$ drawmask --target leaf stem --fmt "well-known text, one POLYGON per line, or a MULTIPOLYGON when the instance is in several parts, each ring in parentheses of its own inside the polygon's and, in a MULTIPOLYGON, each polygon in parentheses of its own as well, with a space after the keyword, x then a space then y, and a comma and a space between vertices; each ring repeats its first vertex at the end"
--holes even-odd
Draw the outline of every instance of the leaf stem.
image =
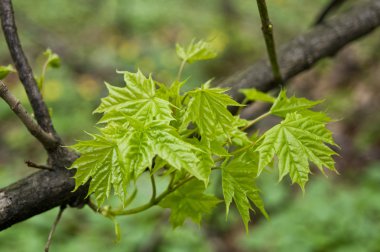
POLYGON ((137 189, 135 186, 134 190, 129 198, 126 199, 124 208, 131 204, 135 198, 137 194, 137 189))
POLYGON ((260 15, 262 26, 262 30, 266 45, 267 51, 272 68, 272 71, 274 76, 275 82, 280 86, 283 82, 277 58, 275 46, 275 43, 273 35, 273 26, 271 22, 270 21, 268 12, 265 0, 256 0, 260 15))
POLYGON ((111 209, 108 213, 113 216, 120 215, 130 215, 138 213, 148 209, 158 204, 159 204, 160 201, 171 193, 178 189, 180 187, 194 178, 195 177, 191 176, 181 181, 177 184, 174 186, 170 188, 170 183, 168 187, 168 188, 152 201, 152 200, 145 204, 135 208, 127 210, 112 211, 111 209))
POLYGON ((150 202, 154 202, 156 198, 156 185, 155 181, 154 174, 151 174, 150 176, 152 187, 152 194, 150 202))
POLYGON ((43 97, 44 89, 44 83, 46 72, 48 66, 49 60, 46 60, 42 68, 41 75, 39 81, 37 83, 39 89, 41 93, 42 98, 43 97))
POLYGON ((183 60, 181 63, 178 73, 177 78, 177 79, 179 82, 181 77, 185 64, 186 64, 186 60, 183 60))
POLYGON ((271 112, 270 111, 266 112, 265 114, 263 114, 255 119, 250 121, 248 124, 241 129, 242 130, 244 131, 249 128, 256 123, 261 120, 265 118, 270 115, 271 115, 271 112))

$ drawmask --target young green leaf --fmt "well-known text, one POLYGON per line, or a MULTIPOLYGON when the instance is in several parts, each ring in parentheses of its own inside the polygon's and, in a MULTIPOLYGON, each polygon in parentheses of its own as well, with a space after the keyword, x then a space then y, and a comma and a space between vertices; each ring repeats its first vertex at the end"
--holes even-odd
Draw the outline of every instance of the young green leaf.
POLYGON ((12 72, 16 72, 16 71, 12 65, 9 65, 5 66, 0 66, 0 80, 2 80, 12 72))
POLYGON ((184 169, 192 175, 201 180, 207 183, 209 174, 204 169, 204 167, 198 166, 199 160, 195 152, 199 151, 201 150, 192 145, 182 140, 174 128, 161 123, 156 122, 152 124, 152 126, 147 133, 151 139, 151 143, 155 151, 155 153, 173 167, 178 170, 184 169))
POLYGON ((246 230, 248 230, 248 223, 250 220, 250 216, 249 211, 252 209, 251 202, 260 210, 265 217, 269 217, 268 216, 264 208, 263 202, 260 196, 259 190, 255 184, 255 180, 257 173, 257 154, 251 151, 248 151, 233 159, 222 167, 222 185, 226 208, 226 215, 228 215, 230 204, 234 201, 245 225, 246 230))
POLYGON ((239 92, 244 94, 247 101, 260 101, 272 103, 275 101, 275 98, 272 96, 268 94, 257 90, 258 89, 253 88, 251 89, 240 89, 239 92))
POLYGON ((104 116, 108 119, 102 118, 101 122, 107 122, 112 120, 114 115, 118 120, 123 117, 121 115, 133 117, 138 120, 145 122, 151 121, 155 119, 169 122, 174 119, 172 116, 171 106, 169 101, 159 98, 156 94, 156 90, 155 83, 150 76, 149 80, 139 71, 136 73, 124 72, 124 79, 126 83, 126 86, 122 88, 106 84, 109 94, 107 97, 101 99, 101 104, 93 113, 104 113, 104 116))
POLYGON ((323 102, 322 100, 315 101, 311 101, 305 98, 298 98, 294 96, 288 98, 286 94, 286 90, 281 90, 280 94, 278 96, 274 102, 270 110, 271 114, 276 115, 281 117, 285 117, 289 113, 296 112, 300 113, 302 111, 309 111, 309 114, 313 112, 314 111, 307 110, 323 102))
POLYGON ((205 186, 207 186, 211 170, 214 166, 214 161, 212 157, 212 150, 211 150, 209 145, 210 145, 208 141, 203 139, 200 142, 197 138, 194 138, 190 139, 186 139, 186 141, 190 143, 195 147, 198 149, 194 151, 199 161, 195 164, 195 167, 194 167, 199 174, 197 178, 205 182, 205 186))
POLYGON ((125 200, 126 194, 125 190, 130 180, 124 161, 124 151, 114 140, 102 135, 91 135, 93 140, 81 141, 70 147, 82 154, 72 165, 69 169, 77 168, 74 178, 76 186, 75 190, 80 186, 86 184, 91 179, 88 195, 94 193, 98 205, 101 205, 110 194, 113 185, 116 196, 117 195, 123 200, 125 200))
POLYGON ((200 224, 203 214, 209 214, 212 210, 220 201, 219 199, 214 196, 210 195, 204 193, 205 187, 203 183, 197 180, 192 180, 176 190, 163 199, 159 204, 162 208, 170 208, 171 210, 170 221, 174 227, 181 226, 184 222, 186 218, 189 218, 196 223, 200 224))
POLYGON ((201 40, 195 43, 194 39, 186 49, 181 46, 181 45, 177 44, 176 47, 176 52, 179 58, 186 62, 191 63, 196 62, 194 61, 206 60, 210 59, 215 58, 217 54, 216 53, 211 46, 210 43, 201 40))
POLYGON ((46 67, 50 66, 54 68, 56 68, 60 67, 61 62, 60 61, 60 57, 55 53, 53 53, 51 49, 48 49, 42 54, 47 57, 45 64, 46 67))
POLYGON ((200 88, 189 92, 187 94, 190 98, 185 112, 183 118, 182 128, 186 128, 190 121, 194 122, 198 127, 201 135, 210 138, 215 138, 220 130, 224 135, 229 136, 231 130, 235 119, 226 107, 231 106, 242 106, 224 93, 229 89, 215 88, 208 88, 206 84, 200 88))
POLYGON ((297 113, 289 113, 286 117, 280 124, 275 126, 264 134, 261 139, 257 150, 260 154, 259 163, 259 174, 263 170, 276 154, 279 161, 278 164, 280 180, 289 173, 293 183, 298 183, 303 190, 305 185, 308 180, 308 175, 310 172, 309 165, 309 161, 313 162, 323 173, 323 166, 331 170, 335 170, 333 157, 331 156, 337 154, 324 143, 335 145, 331 133, 326 127, 326 122, 316 121, 313 117, 303 116, 297 113))

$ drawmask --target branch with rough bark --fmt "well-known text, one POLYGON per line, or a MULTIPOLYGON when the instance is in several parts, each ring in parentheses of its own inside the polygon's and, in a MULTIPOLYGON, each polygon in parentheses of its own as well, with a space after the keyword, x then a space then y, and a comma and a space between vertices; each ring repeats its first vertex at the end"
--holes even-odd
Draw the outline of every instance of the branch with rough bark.
POLYGON ((326 17, 336 10, 348 0, 331 0, 321 11, 317 17, 314 23, 314 25, 316 25, 320 24, 324 21, 326 17))
POLYGON ((7 228, 16 223, 60 205, 68 204, 74 206, 81 206, 85 201, 86 187, 81 188, 78 192, 72 193, 74 187, 73 174, 66 169, 79 156, 63 147, 62 143, 58 135, 55 131, 46 105, 39 90, 31 68, 21 46, 17 31, 12 4, 11 0, 0 0, 0 16, 3 32, 11 55, 19 75, 20 80, 24 87, 33 110, 37 123, 28 115, 26 111, 3 83, 0 87, 0 95, 8 104, 14 112, 21 120, 34 137, 35 136, 43 145, 48 153, 48 163, 47 167, 52 167, 54 171, 41 171, 8 186, 4 188, 0 189, 0 230, 7 228))
POLYGON ((44 131, 56 134, 46 105, 39 90, 31 68, 25 55, 20 42, 15 21, 13 8, 11 0, 0 0, 0 15, 2 27, 9 51, 19 75, 20 81, 22 82, 38 123, 44 131))
MULTIPOLYGON (((49 167, 53 167, 55 171, 40 171, 0 190, 0 230, 6 229, 12 225, 61 205, 81 206, 85 203, 86 187, 82 188, 74 193, 70 192, 74 189, 74 182, 72 178, 72 172, 65 169, 77 158, 75 154, 62 147, 57 147, 49 152, 49 167)), ((301 35, 283 47, 279 53, 279 64, 285 80, 309 68, 319 60, 325 57, 332 56, 349 43, 369 33, 380 26, 380 0, 371 0, 371 1, 331 20, 322 25, 316 27, 308 33, 301 35)), ((263 91, 267 91, 276 87, 269 62, 261 60, 244 71, 233 76, 222 82, 221 86, 232 87, 231 92, 235 99, 242 100, 242 95, 237 91, 241 88, 255 87, 263 91)), ((7 22, 14 17, 3 17, 13 13, 9 7, 10 0, 0 0, 0 6, 4 32, 14 29, 7 22)), ((33 91, 29 93, 31 101, 37 101, 33 108, 38 110, 43 102, 39 92, 35 93, 32 85, 23 83, 33 91)), ((51 129, 48 114, 41 112, 38 121, 43 129, 51 129)), ((24 72, 22 64, 17 63, 20 76, 30 76, 31 71, 24 72)), ((18 39, 15 44, 7 42, 12 51, 14 46, 20 45, 18 39)))
MULTIPOLYGON (((364 36, 380 26, 380 0, 372 0, 364 4, 354 8, 349 12, 340 15, 314 28, 308 32, 297 37, 280 48, 278 54, 280 68, 284 82, 298 74, 310 68, 321 59, 328 57, 333 56, 346 45, 364 36)), ((221 81, 220 86, 225 87, 232 87, 230 93, 237 101, 243 101, 243 94, 239 93, 239 89, 254 87, 261 91, 265 92, 277 87, 271 70, 271 66, 267 60, 261 60, 241 72, 221 81)))
POLYGON ((25 108, 21 105, 20 101, 15 98, 10 92, 4 82, 0 80, 0 97, 8 104, 12 111, 16 114, 26 127, 30 133, 40 141, 47 150, 51 149, 57 146, 58 142, 54 138, 52 135, 44 131, 34 120, 27 112, 25 108))

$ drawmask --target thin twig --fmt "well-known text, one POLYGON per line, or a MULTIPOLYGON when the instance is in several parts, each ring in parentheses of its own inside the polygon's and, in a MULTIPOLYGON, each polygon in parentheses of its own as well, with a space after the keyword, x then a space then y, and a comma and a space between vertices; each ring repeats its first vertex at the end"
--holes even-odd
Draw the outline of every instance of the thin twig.
POLYGON ((0 15, 3 32, 12 58, 19 75, 20 80, 24 87, 32 107, 38 123, 44 130, 51 133, 56 134, 46 105, 42 98, 41 94, 39 90, 31 68, 25 55, 22 48, 17 31, 17 27, 16 27, 12 2, 11 0, 0 0, 0 15))
POLYGON ((283 80, 281 74, 278 62, 277 57, 275 46, 275 43, 273 35, 273 26, 270 21, 268 12, 265 0, 257 0, 257 5, 259 10, 262 26, 262 30, 265 41, 268 54, 272 68, 273 73, 274 77, 275 80, 278 85, 282 85, 283 84, 283 80))
POLYGON ((28 167, 40 169, 53 171, 55 170, 51 167, 46 165, 40 165, 36 164, 33 162, 29 160, 26 160, 25 163, 28 167))
POLYGON ((49 250, 50 245, 52 240, 52 237, 59 222, 61 218, 63 212, 66 207, 66 205, 62 205, 54 222, 49 234, 48 239, 45 246, 45 252, 48 252, 49 250))
POLYGON ((50 134, 44 131, 33 119, 27 112, 20 102, 20 101, 16 99, 8 89, 4 82, 0 80, 0 96, 9 106, 12 110, 19 118, 23 123, 31 134, 39 140, 47 150, 55 147, 59 144, 55 138, 50 134))
POLYGON ((313 25, 315 26, 322 23, 328 15, 339 8, 342 4, 346 2, 346 0, 331 0, 321 11, 317 17, 313 25))

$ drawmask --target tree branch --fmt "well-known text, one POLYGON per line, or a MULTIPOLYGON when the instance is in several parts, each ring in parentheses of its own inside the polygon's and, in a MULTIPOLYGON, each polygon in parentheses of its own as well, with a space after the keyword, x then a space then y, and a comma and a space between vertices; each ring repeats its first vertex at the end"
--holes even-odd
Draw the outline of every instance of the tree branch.
POLYGON ((9 91, 6 85, 0 79, 0 97, 8 104, 11 109, 19 118, 23 123, 28 130, 36 139, 40 141, 47 150, 54 148, 58 145, 58 143, 53 136, 43 130, 29 115, 25 109, 20 102, 20 101, 15 98, 9 91))
POLYGON ((17 223, 61 205, 68 205, 74 207, 81 207, 85 203, 84 199, 87 193, 87 186, 84 186, 73 192, 75 184, 73 177, 75 171, 66 169, 77 157, 77 156, 66 151, 65 159, 62 159, 59 166, 53 166, 54 171, 41 170, 4 188, 0 189, 0 231, 5 229, 17 223))
POLYGON ((55 138, 59 139, 55 132, 47 107, 43 100, 35 79, 32 70, 24 53, 19 38, 15 22, 13 8, 11 0, 0 0, 0 15, 3 32, 12 58, 19 75, 20 80, 25 88, 27 95, 33 109, 37 121, 44 131, 54 134, 55 138))
POLYGON ((342 4, 346 2, 346 0, 332 0, 321 10, 320 14, 317 17, 314 23, 314 25, 316 25, 321 24, 330 13, 339 8, 342 4))
MULTIPOLYGON (((73 193, 74 181, 71 177, 74 171, 65 169, 75 160, 76 156, 63 148, 59 147, 52 155, 52 163, 48 165, 53 167, 55 171, 40 171, 11 185, 0 190, 0 231, 14 224, 58 206, 66 204, 73 205, 83 204, 87 189, 86 186, 73 193)), ((300 36, 285 46, 279 55, 281 69, 285 79, 289 79, 298 73, 309 68, 321 58, 333 55, 348 43, 369 33, 380 25, 380 0, 371 0, 366 4, 353 10, 346 14, 337 17, 305 34, 300 36)), ((261 90, 266 91, 276 87, 269 63, 262 61, 250 67, 245 71, 230 78, 223 82, 223 86, 233 86, 231 92, 234 97, 241 100, 243 96, 238 93, 238 89, 242 88, 255 87, 261 90)))
MULTIPOLYGON (((360 6, 354 8, 349 12, 340 15, 320 25, 315 27, 310 31, 297 37, 279 49, 279 64, 284 81, 288 80, 299 73, 310 68, 321 59, 335 55, 338 51, 351 42, 357 40, 380 26, 380 0, 372 0, 360 6)), ((237 100, 241 102, 244 98, 243 94, 239 93, 239 89, 254 87, 261 91, 265 92, 273 89, 277 87, 271 69, 270 65, 267 60, 262 60, 240 72, 224 80, 219 83, 221 87, 232 87, 230 94, 237 100)))

